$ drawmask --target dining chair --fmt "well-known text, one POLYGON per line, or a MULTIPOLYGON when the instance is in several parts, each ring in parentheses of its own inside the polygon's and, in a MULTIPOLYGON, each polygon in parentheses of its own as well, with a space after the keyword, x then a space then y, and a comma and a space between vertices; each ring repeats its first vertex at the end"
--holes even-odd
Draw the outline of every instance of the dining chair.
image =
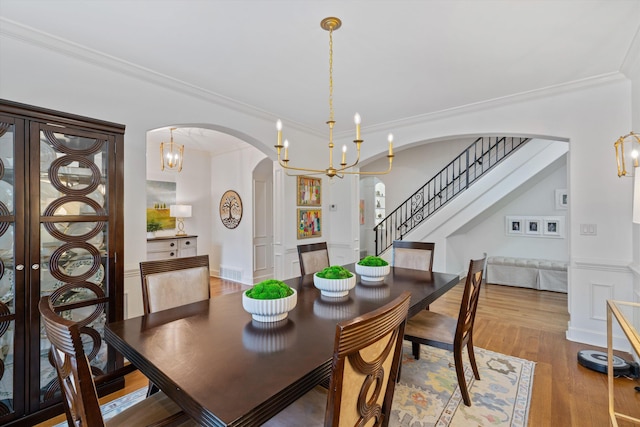
POLYGON ((415 359, 419 359, 421 344, 453 351, 457 378, 464 402, 467 407, 472 405, 464 375, 464 368, 462 358, 463 349, 466 345, 468 355, 475 378, 481 380, 476 363, 473 345, 473 330, 486 257, 486 253, 484 258, 470 261, 458 317, 456 318, 430 311, 422 311, 408 320, 405 330, 404 339, 412 342, 412 352, 415 359))
POLYGON ((51 343, 50 358, 55 366, 62 393, 68 425, 97 427, 106 426, 125 426, 129 427, 144 426, 195 426, 198 425, 184 413, 179 406, 163 393, 159 392, 128 408, 106 421, 102 417, 96 388, 89 363, 83 347, 82 336, 84 329, 83 323, 65 319, 55 313, 51 298, 46 296, 40 299, 38 307, 41 314, 46 335, 51 343))
POLYGON ((140 266, 144 312, 148 314, 199 301, 210 299, 210 283, 209 260, 208 254, 190 257, 174 258, 140 262, 140 266))
POLYGON ((330 266, 327 243, 325 242, 324 242, 310 244, 300 245, 297 246, 300 268, 301 276, 308 274, 313 274, 324 269, 325 268, 330 266))
POLYGON ((431 272, 433 267, 433 263, 435 243, 427 242, 416 242, 400 240, 393 241, 392 258, 392 266, 397 267, 406 268, 418 270, 422 270, 431 272))
POLYGON ((353 426, 358 425, 387 426, 402 353, 403 335, 410 299, 410 293, 406 291, 386 305, 366 314, 337 324, 336 329, 330 384, 328 390, 318 385, 263 425, 270 427, 301 426, 353 426))

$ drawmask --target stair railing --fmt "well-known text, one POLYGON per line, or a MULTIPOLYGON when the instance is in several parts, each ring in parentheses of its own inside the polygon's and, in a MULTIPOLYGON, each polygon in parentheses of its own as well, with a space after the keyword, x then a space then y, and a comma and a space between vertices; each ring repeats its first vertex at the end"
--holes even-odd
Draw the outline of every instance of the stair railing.
POLYGON ((425 184, 402 203, 374 227, 376 256, 392 246, 393 240, 402 240, 405 235, 422 223, 447 203, 475 182, 484 174, 531 139, 527 138, 511 137, 479 137, 468 147, 425 184))

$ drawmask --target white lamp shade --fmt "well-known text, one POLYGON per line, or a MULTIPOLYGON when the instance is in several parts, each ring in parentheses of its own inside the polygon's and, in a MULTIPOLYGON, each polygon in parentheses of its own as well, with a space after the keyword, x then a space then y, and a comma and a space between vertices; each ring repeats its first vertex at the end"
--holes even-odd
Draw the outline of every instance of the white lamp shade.
POLYGON ((188 218, 192 216, 192 206, 190 205, 170 205, 170 216, 172 217, 183 218, 188 218))

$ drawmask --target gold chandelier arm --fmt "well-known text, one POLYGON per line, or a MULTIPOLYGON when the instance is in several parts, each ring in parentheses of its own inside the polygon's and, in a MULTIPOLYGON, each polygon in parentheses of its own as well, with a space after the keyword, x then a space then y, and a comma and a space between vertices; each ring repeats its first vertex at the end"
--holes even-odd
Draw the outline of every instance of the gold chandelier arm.
POLYGON ((389 159, 389 166, 387 170, 385 171, 376 172, 358 171, 338 171, 342 174, 359 175, 381 175, 388 174, 392 169, 392 163, 394 155, 391 156, 387 156, 389 159))
POLYGON ((280 166, 284 169, 288 170, 307 171, 311 173, 319 173, 323 174, 326 173, 326 170, 321 170, 304 168, 288 166, 279 159, 278 158, 278 162, 280 166))

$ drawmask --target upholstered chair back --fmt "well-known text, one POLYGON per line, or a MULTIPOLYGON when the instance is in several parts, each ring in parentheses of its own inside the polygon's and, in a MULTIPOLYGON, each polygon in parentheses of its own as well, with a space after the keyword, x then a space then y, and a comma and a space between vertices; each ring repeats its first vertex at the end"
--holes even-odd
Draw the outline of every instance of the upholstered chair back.
POLYGON ((396 267, 427 271, 431 272, 433 267, 433 262, 435 243, 425 242, 395 241, 394 240, 393 245, 392 265, 396 267))

